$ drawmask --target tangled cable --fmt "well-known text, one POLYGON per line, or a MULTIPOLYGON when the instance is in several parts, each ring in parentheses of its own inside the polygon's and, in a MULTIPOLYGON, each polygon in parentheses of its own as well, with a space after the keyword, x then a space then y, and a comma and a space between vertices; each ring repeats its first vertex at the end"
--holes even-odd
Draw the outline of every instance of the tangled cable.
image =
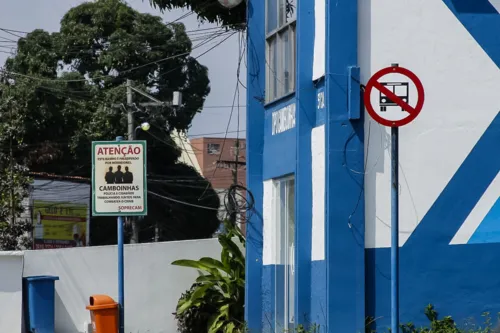
POLYGON ((238 216, 236 215, 240 214, 253 211, 255 203, 254 197, 250 190, 248 190, 245 186, 241 185, 234 184, 229 187, 226 193, 224 199, 224 205, 228 217, 238 216))

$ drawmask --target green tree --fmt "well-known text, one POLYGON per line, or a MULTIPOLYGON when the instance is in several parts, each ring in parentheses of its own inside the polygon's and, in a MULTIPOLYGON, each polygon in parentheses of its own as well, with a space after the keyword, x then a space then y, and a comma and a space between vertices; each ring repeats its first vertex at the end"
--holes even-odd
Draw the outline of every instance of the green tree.
MULTIPOLYGON (((247 8, 247 0, 243 0, 239 5, 231 9, 226 8, 220 4, 219 0, 149 0, 151 5, 155 8, 158 8, 162 11, 167 10, 171 10, 175 8, 189 8, 198 15, 198 19, 202 22, 208 22, 222 25, 234 30, 242 30, 246 29, 247 8)), ((295 6, 297 0, 284 0, 286 13, 292 13, 296 9, 295 6)), ((309 2, 313 0, 305 0, 309 2)))
POLYGON ((231 9, 227 9, 220 4, 219 0, 149 0, 152 6, 161 10, 171 10, 175 8, 189 8, 197 14, 199 19, 203 22, 206 21, 211 23, 215 23, 220 25, 224 25, 236 30, 243 30, 245 26, 247 11, 247 5, 246 0, 244 0, 237 6, 231 9))
MULTIPOLYGON (((197 208, 151 195, 148 196, 150 214, 143 223, 158 223, 164 239, 186 239, 210 237, 219 225, 216 209, 219 205, 218 197, 206 180, 188 166, 176 163, 181 151, 170 137, 172 130, 187 131, 196 112, 201 111, 205 98, 210 91, 207 68, 190 56, 192 44, 182 23, 164 24, 159 17, 137 12, 120 0, 99 0, 82 4, 69 10, 62 19, 60 31, 51 33, 41 30, 35 30, 19 40, 17 54, 6 61, 2 87, 19 106, 16 132, 25 148, 15 150, 14 159, 31 170, 66 175, 90 176, 91 166, 90 145, 93 140, 108 140, 120 135, 126 136, 127 122, 124 107, 115 107, 126 102, 125 80, 132 79, 137 87, 163 101, 171 101, 173 91, 182 91, 184 103, 175 109, 166 106, 135 110, 137 125, 147 120, 152 126, 149 134, 140 133, 139 139, 148 140, 148 174, 152 182, 148 188, 164 196, 196 204, 197 208), (152 181, 181 174, 194 185, 181 190, 167 181, 152 181)), ((94 244, 109 244, 116 242, 115 220, 111 218, 99 218, 92 224, 91 239, 94 244)), ((146 101, 141 95, 135 95, 137 103, 146 101)), ((0 144, 6 144, 0 127, 0 144)))
POLYGON ((19 118, 20 105, 9 95, 10 90, 1 90, 2 96, 0 100, 0 142, 5 143, 1 145, 0 156, 0 250, 18 250, 25 249, 30 247, 31 242, 28 236, 32 229, 30 221, 20 220, 19 218, 24 211, 23 200, 28 197, 30 180, 26 175, 26 168, 15 160, 14 155, 15 150, 23 149, 22 136, 20 129, 23 120, 19 118))

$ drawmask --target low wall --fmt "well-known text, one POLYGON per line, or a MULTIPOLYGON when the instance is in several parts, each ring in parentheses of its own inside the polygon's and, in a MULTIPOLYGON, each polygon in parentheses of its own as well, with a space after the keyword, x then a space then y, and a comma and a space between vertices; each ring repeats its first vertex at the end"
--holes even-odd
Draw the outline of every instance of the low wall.
MULTIPOLYGON (((56 333, 69 333, 84 332, 91 316, 86 308, 89 296, 93 294, 107 294, 117 300, 117 246, 100 247, 79 248, 33 251, 24 251, 24 269, 23 266, 23 253, 12 253, 0 256, 0 332, 21 332, 21 276, 48 275, 57 275, 61 279, 56 282, 55 306, 56 310, 55 319, 56 333)), ((176 322, 172 314, 175 310, 177 301, 181 294, 188 289, 198 274, 196 270, 170 265, 176 259, 198 259, 206 256, 218 258, 220 254, 220 246, 216 238, 204 240, 126 245, 125 250, 125 331, 136 333, 176 333, 176 322)))
POLYGON ((23 263, 23 252, 0 252, 0 332, 5 332, 20 333, 22 330, 22 285, 23 263))

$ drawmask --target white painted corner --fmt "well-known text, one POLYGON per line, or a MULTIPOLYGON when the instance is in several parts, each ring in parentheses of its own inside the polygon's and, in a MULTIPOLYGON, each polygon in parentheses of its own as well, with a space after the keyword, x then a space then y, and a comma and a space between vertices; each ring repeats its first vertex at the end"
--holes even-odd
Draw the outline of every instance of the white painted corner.
POLYGON ((311 135, 312 169, 312 260, 325 260, 325 180, 326 176, 325 167, 325 125, 313 128, 311 135))

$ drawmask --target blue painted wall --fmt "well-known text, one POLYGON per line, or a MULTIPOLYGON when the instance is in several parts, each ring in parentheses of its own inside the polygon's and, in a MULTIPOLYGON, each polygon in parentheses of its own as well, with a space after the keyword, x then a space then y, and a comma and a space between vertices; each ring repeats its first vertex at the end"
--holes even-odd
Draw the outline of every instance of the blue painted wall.
POLYGON ((296 201, 295 210, 296 232, 296 302, 295 306, 296 312, 296 323, 308 325, 310 321, 311 287, 312 278, 311 273, 312 201, 312 177, 311 130, 315 126, 316 102, 316 95, 312 79, 312 72, 314 41, 314 16, 314 1, 298 1, 297 16, 296 74, 297 125, 296 138, 297 155, 296 166, 296 201))
MULTIPOLYGON (((498 207, 494 206, 469 241, 469 244, 457 245, 450 245, 450 242, 500 170, 500 155, 496 153, 500 139, 500 116, 497 115, 468 156, 456 172, 408 240, 401 249, 400 256, 401 263, 400 270, 401 285, 400 290, 401 322, 412 321, 418 324, 428 324, 422 309, 429 303, 435 305, 441 315, 451 315, 461 324, 470 319, 479 325, 482 321, 481 314, 487 311, 493 314, 500 312, 500 294, 498 268, 500 245, 500 231, 498 207)), ((500 67, 500 36, 497 32, 500 28, 500 15, 488 0, 469 1, 465 0, 442 0, 459 21, 494 62, 500 67)), ((368 315, 378 318, 375 326, 381 331, 390 325, 390 249, 367 249, 366 254, 366 310, 368 315)))
POLYGON ((262 237, 263 227, 262 209, 263 205, 263 186, 262 182, 263 176, 264 126, 265 111, 261 102, 265 95, 265 58, 262 53, 265 48, 264 29, 264 22, 265 14, 262 8, 262 1, 249 0, 247 12, 248 17, 247 40, 247 139, 247 187, 254 193, 255 209, 246 226, 246 271, 245 316, 250 332, 258 332, 262 331, 263 312, 267 310, 264 306, 263 300, 269 297, 262 288, 262 282, 268 280, 269 276, 264 273, 262 265, 263 241, 262 237))
POLYGON ((248 228, 246 317, 250 328, 253 332, 280 332, 274 326, 275 275, 283 268, 275 265, 262 265, 262 200, 263 192, 262 181, 290 174, 296 174, 296 300, 295 309, 297 322, 306 325, 319 324, 322 332, 357 332, 364 330, 364 222, 363 177, 348 170, 363 170, 363 119, 349 120, 349 110, 348 91, 351 86, 349 66, 357 66, 357 3, 351 0, 339 0, 327 7, 326 61, 327 75, 316 82, 312 81, 314 38, 314 1, 298 1, 297 18, 297 39, 296 90, 294 94, 268 105, 263 104, 265 84, 265 10, 263 1, 249 0, 247 121, 248 127, 247 149, 248 157, 247 168, 248 186, 256 198, 256 214, 252 215, 248 228), (324 124, 326 128, 326 190, 326 261, 311 261, 311 232, 312 208, 311 129, 324 124), (294 102, 296 106, 296 127, 276 135, 271 135, 272 113, 294 102), (320 108, 317 100, 321 92, 324 96, 325 106, 320 108))
MULTIPOLYGON (((500 116, 497 116, 486 132, 448 184, 411 236, 401 249, 400 256, 401 263, 400 272, 401 285, 400 290, 401 322, 412 321, 422 324, 427 323, 422 310, 429 303, 434 305, 444 315, 450 315, 462 322, 471 317, 476 319, 479 324, 481 314, 486 311, 497 313, 500 309, 500 291, 498 287, 500 280, 497 271, 500 247, 499 243, 481 244, 448 245, 479 199, 500 169, 500 154, 491 155, 491 150, 500 141, 500 116), (476 174, 474 182, 470 181, 471 172, 476 174)), ((390 298, 383 295, 390 295, 390 249, 368 249, 367 254, 367 283, 366 288, 367 314, 379 318, 376 327, 388 327, 390 318, 390 298)))
MULTIPOLYGON (((297 158, 296 133, 297 127, 290 129, 278 134, 272 135, 272 114, 281 109, 292 104, 297 104, 296 101, 295 96, 289 96, 277 102, 266 106, 265 111, 264 138, 263 175, 264 180, 270 179, 293 173, 295 172, 295 165, 297 158)), ((296 118, 298 112, 296 107, 296 118)))
MULTIPOLYGON (((279 332, 274 323, 275 276, 283 267, 262 264, 262 230, 263 181, 289 174, 296 175, 297 272, 295 309, 298 323, 320 323, 322 332, 364 332, 365 316, 377 317, 374 327, 383 332, 390 324, 390 249, 365 249, 364 174, 364 146, 363 108, 353 93, 357 88, 355 82, 358 47, 357 31, 358 15, 357 1, 349 0, 326 1, 326 76, 316 82, 312 81, 314 18, 314 1, 299 1, 297 25, 297 81, 295 94, 265 106, 262 101, 265 95, 265 56, 264 1, 248 0, 248 18, 247 183, 255 198, 255 210, 247 226, 247 271, 246 318, 252 332, 279 332), (326 134, 326 261, 311 261, 311 214, 312 197, 311 174, 311 129, 324 124, 326 134), (271 135, 272 113, 291 103, 296 104, 296 127, 277 135, 271 135), (318 93, 324 93, 325 108, 318 107, 318 93)), ((466 245, 448 245, 500 169, 500 154, 496 154, 500 140, 500 116, 497 116, 401 249, 400 288, 401 322, 412 321, 418 324, 427 324, 423 309, 430 302, 444 315, 451 315, 459 320, 480 316, 483 311, 500 312, 500 279, 497 268, 500 250, 499 203, 495 205, 466 245)), ((500 67, 500 15, 488 0, 442 0, 449 9, 496 64, 500 67)))
POLYGON ((326 120, 326 147, 327 155, 326 202, 327 226, 326 230, 327 270, 327 298, 328 332, 364 332, 365 309, 364 304, 364 196, 363 192, 364 130, 362 119, 349 121, 348 94, 350 79, 350 66, 358 66, 358 18, 358 2, 350 0, 339 0, 337 1, 327 1, 326 16, 326 80, 325 84, 327 105, 326 120))
MULTIPOLYGON (((297 38, 296 87, 294 94, 267 105, 262 104, 265 86, 265 10, 263 1, 249 0, 248 56, 248 89, 247 93, 248 105, 247 119, 248 129, 247 150, 249 163, 247 164, 248 186, 256 198, 256 205, 258 213, 252 216, 247 237, 252 245, 247 247, 247 269, 249 276, 247 284, 246 317, 251 331, 279 332, 279 327, 274 328, 274 302, 276 290, 275 275, 281 271, 282 267, 274 265, 262 265, 262 198, 263 194, 262 181, 294 173, 296 181, 296 302, 295 306, 296 322, 307 325, 312 322, 326 326, 326 264, 322 262, 311 262, 311 231, 312 207, 311 131, 314 126, 324 123, 326 108, 317 113, 317 86, 312 80, 312 70, 314 39, 314 1, 299 1, 297 11, 297 38), (296 105, 296 127, 272 136, 272 113, 292 103, 296 105)), ((323 81, 319 86, 325 86, 323 81)))

